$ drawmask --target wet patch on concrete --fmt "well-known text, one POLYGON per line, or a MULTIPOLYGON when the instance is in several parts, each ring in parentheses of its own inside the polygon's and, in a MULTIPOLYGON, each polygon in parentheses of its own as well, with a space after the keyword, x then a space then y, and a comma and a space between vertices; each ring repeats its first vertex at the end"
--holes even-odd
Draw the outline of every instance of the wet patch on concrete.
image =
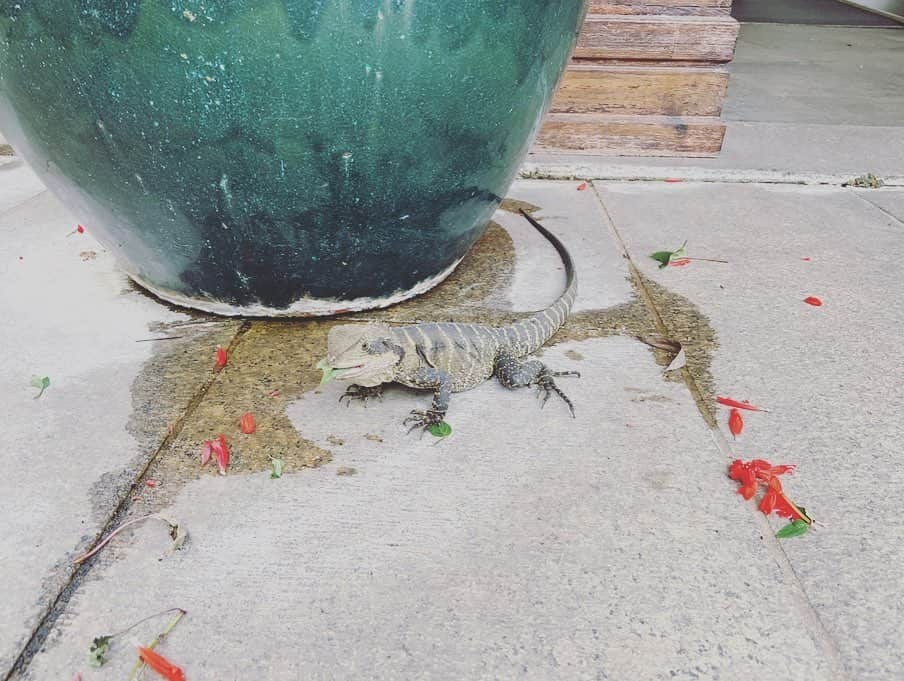
MULTIPOLYGON (((690 300, 671 291, 638 273, 639 278, 661 321, 665 328, 658 331, 681 343, 687 358, 686 370, 692 379, 691 389, 702 413, 708 420, 711 426, 715 426, 715 399, 716 395, 711 367, 714 354, 718 346, 718 337, 708 319, 690 300)), ((669 380, 682 381, 681 372, 675 371, 669 380)), ((650 348, 656 353, 658 359, 669 354, 664 351, 650 348)))
MULTIPOLYGON (((286 473, 325 464, 346 444, 341 419, 354 412, 336 406, 336 429, 328 451, 306 438, 304 423, 293 425, 286 414, 286 406, 297 399, 325 399, 317 388, 321 373, 314 367, 325 352, 327 334, 333 325, 381 319, 395 325, 439 320, 505 326, 531 314, 497 309, 498 301, 506 298, 515 267, 515 254, 511 235, 496 223, 492 223, 461 266, 448 280, 423 296, 388 309, 319 320, 270 320, 249 322, 235 347, 231 349, 227 366, 216 378, 147 474, 156 481, 154 490, 142 490, 141 496, 156 499, 155 506, 171 496, 168 489, 201 475, 217 475, 214 464, 201 470, 199 460, 204 441, 223 434, 230 446, 229 475, 271 470, 271 459, 281 459, 286 473), (239 420, 245 412, 253 413, 257 431, 249 436, 240 431, 239 420)), ((571 315, 563 328, 550 341, 548 345, 619 335, 636 336, 662 331, 647 301, 656 305, 669 335, 685 345, 689 369, 708 396, 713 391, 709 369, 716 336, 707 322, 690 302, 644 279, 647 295, 639 295, 635 278, 635 294, 629 302, 605 309, 587 310, 571 315)), ((210 339, 196 338, 166 348, 165 344, 143 373, 146 394, 178 396, 172 404, 181 404, 179 378, 189 370, 182 363, 198 356, 210 367, 215 343, 210 339)), ((173 417, 151 417, 151 401, 136 399, 135 423, 143 423, 157 438, 173 417)), ((506 199, 503 210, 540 210, 534 204, 506 199)), ((667 366, 673 356, 668 352, 650 347, 658 365, 667 366)), ((169 333, 182 333, 177 329, 157 329, 169 333)), ((203 317, 188 323, 202 323, 203 317)))

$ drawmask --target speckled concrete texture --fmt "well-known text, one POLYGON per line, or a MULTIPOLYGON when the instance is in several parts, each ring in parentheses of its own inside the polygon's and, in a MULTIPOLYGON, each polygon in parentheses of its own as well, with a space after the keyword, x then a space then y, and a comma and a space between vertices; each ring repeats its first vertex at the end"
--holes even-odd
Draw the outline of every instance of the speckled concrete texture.
POLYGON ((167 422, 176 420, 210 373, 216 343, 228 344, 236 325, 217 323, 211 327, 177 326, 192 321, 187 315, 171 311, 135 291, 102 248, 87 234, 71 234, 77 225, 65 209, 39 185, 30 170, 16 162, 0 166, 0 265, 3 329, 0 405, 4 425, 0 429, 0 505, 3 517, 0 529, 0 676, 4 675, 21 653, 34 628, 74 574, 71 558, 93 542, 132 486, 133 481, 167 433, 167 422), (179 380, 165 396, 156 392, 162 372, 146 373, 143 366, 161 348, 140 340, 178 333, 165 330, 179 327, 182 338, 170 341, 165 353, 194 347, 181 362, 175 357, 168 368, 179 373, 179 380), (30 382, 33 375, 50 377, 50 386, 38 400, 30 382))
MULTIPOLYGON (((720 343, 712 365, 718 392, 771 408, 771 414, 746 414, 746 429, 731 450, 739 456, 799 464, 798 472, 785 485, 792 498, 803 504, 822 526, 817 533, 781 543, 821 621, 841 655, 851 679, 896 679, 904 674, 901 626, 904 616, 900 588, 904 580, 904 533, 896 491, 904 485, 898 434, 900 413, 904 407, 904 341, 899 330, 903 318, 898 264, 904 233, 904 223, 870 204, 884 205, 891 213, 901 208, 904 191, 750 186, 638 183, 599 185, 602 198, 634 261, 649 278, 695 302, 718 331, 720 343), (678 245, 687 238, 689 255, 727 259, 729 265, 693 261, 689 267, 660 270, 647 254, 678 245), (825 304, 817 308, 801 302, 808 296, 818 296, 825 304)), ((726 431, 727 410, 719 411, 720 425, 726 431)))
POLYGON ((895 460, 894 427, 902 391, 895 258, 903 227, 892 215, 900 197, 890 192, 706 184, 607 184, 577 192, 577 182, 518 182, 485 235, 448 281, 416 300, 379 312, 335 320, 223 322, 166 308, 130 286, 88 235, 66 237, 72 219, 45 193, 0 211, 2 276, 10 292, 0 304, 12 330, 1 383, 14 426, 0 430, 3 501, 15 526, 1 526, 6 547, 0 565, 4 675, 16 680, 126 678, 137 646, 149 642, 165 623, 151 620, 113 643, 103 670, 87 667, 90 640, 169 607, 186 607, 188 615, 159 647, 193 679, 754 679, 897 679, 903 667, 894 632, 900 619, 901 533, 892 492, 904 482, 895 460), (550 302, 563 283, 552 250, 512 211, 526 206, 576 252, 582 305, 541 356, 554 369, 581 371, 581 379, 559 379, 577 409, 577 420, 553 397, 542 411, 532 390, 508 391, 493 380, 451 398, 449 439, 404 434, 401 419, 430 400, 427 394, 393 387, 381 402, 341 407, 336 383, 320 387, 316 368, 330 326, 360 319, 490 321, 515 319, 550 302), (735 455, 800 464, 785 488, 817 518, 821 529, 801 539, 778 542, 772 524, 736 494, 725 468, 735 455), (149 520, 122 533, 85 567, 73 573, 68 563, 101 529, 160 511, 189 531, 183 550, 163 558, 170 539, 165 524, 149 520), (751 414, 737 444, 707 424, 715 391, 772 407, 769 414, 751 414), (687 345, 688 373, 663 374, 668 357, 633 338, 659 330, 687 345), (197 463, 202 440, 224 432, 233 455, 227 477, 197 463), (727 260, 659 271, 647 253, 677 246, 687 237, 689 255, 727 260), (27 380, 38 371, 53 379, 46 396, 33 401, 27 380), (229 346, 229 363, 220 373, 210 372, 214 345, 229 346), (259 418, 253 436, 238 432, 238 417, 248 409, 259 418), (270 457, 285 461, 283 478, 269 477, 270 457), (821 309, 801 303, 808 294, 823 298, 821 309))
MULTIPOLYGON (((169 538, 158 526, 143 526, 79 591, 45 651, 33 660, 28 679, 44 679, 81 666, 87 643, 97 632, 168 605, 187 608, 190 614, 166 642, 166 653, 184 664, 188 678, 426 678, 572 678, 831 678, 799 610, 799 603, 756 514, 736 496, 724 477, 724 461, 683 386, 665 383, 645 346, 627 338, 558 345, 544 353, 544 361, 565 368, 581 368, 584 377, 567 385, 581 417, 573 422, 562 404, 551 403, 541 412, 531 391, 510 392, 492 382, 455 397, 454 435, 444 441, 405 436, 398 419, 420 400, 408 391, 393 390, 382 403, 350 410, 337 406, 338 385, 290 404, 287 412, 299 431, 333 453, 332 464, 274 480, 265 475, 205 479, 188 485, 167 512, 189 528, 190 544, 172 559, 157 561, 169 538), (354 467, 358 474, 339 476, 340 467, 354 467)), ((125 674, 132 655, 118 649, 109 668, 85 680, 125 674)))

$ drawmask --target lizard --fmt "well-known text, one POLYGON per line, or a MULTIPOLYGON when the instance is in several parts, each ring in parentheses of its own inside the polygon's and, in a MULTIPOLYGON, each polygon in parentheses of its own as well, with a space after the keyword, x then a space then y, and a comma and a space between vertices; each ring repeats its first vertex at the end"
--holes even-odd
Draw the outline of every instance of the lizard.
POLYGON ((323 383, 335 377, 339 381, 352 383, 338 400, 364 400, 382 396, 383 385, 395 382, 411 388, 434 391, 430 409, 412 411, 404 421, 411 429, 425 429, 444 420, 453 393, 469 390, 495 375, 503 386, 510 389, 535 385, 542 396, 541 409, 554 392, 565 402, 574 418, 574 405, 553 379, 562 376, 581 376, 575 371, 554 372, 538 360, 527 357, 540 349, 565 323, 577 294, 577 278, 572 258, 562 242, 522 209, 521 214, 555 247, 564 265, 566 276, 565 290, 552 305, 520 321, 503 327, 451 322, 430 322, 394 327, 382 322, 337 325, 328 332, 326 358, 316 365, 323 371, 323 383))

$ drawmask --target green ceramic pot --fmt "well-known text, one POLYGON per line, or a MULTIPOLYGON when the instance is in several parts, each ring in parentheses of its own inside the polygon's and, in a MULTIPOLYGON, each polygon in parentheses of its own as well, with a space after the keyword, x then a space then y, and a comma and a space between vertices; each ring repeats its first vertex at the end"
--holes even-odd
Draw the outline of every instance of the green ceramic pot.
POLYGON ((0 128, 13 146, 119 260, 132 279, 168 301, 221 314, 307 315, 383 306, 427 290, 451 272, 484 229, 528 149, 572 49, 584 12, 584 0, 0 0, 0 128))

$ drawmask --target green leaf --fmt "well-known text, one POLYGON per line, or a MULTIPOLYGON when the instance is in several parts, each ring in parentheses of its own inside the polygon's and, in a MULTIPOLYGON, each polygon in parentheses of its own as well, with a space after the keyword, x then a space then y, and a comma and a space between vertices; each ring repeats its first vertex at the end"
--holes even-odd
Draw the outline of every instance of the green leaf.
POLYGON ((441 438, 447 437, 451 434, 452 430, 451 426, 446 421, 441 421, 441 422, 429 425, 427 429, 430 433, 436 437, 441 438))
POLYGON ((39 389, 39 393, 33 398, 37 400, 50 385, 50 379, 46 376, 42 377, 38 376, 33 376, 30 383, 32 386, 39 389))
POLYGON ((320 384, 322 386, 329 382, 333 377, 337 370, 330 366, 325 358, 318 362, 316 368, 320 369, 323 373, 320 384))
POLYGON ((788 538, 797 537, 807 533, 809 529, 809 524, 800 519, 796 519, 781 529, 775 534, 776 538, 788 538))
POLYGON ((99 667, 107 662, 105 656, 108 651, 111 638, 111 636, 101 636, 94 639, 89 650, 88 663, 92 666, 99 667))
POLYGON ((687 240, 677 249, 673 251, 661 251, 651 254, 650 257, 660 263, 659 268, 661 269, 668 266, 672 259, 683 257, 685 256, 685 251, 687 240))
POLYGON ((661 269, 666 267, 669 263, 672 256, 672 252, 668 251, 662 251, 654 253, 649 256, 660 263, 659 268, 661 269))
POLYGON ((281 477, 283 472, 283 462, 278 459, 271 459, 272 470, 270 478, 276 479, 281 477))

